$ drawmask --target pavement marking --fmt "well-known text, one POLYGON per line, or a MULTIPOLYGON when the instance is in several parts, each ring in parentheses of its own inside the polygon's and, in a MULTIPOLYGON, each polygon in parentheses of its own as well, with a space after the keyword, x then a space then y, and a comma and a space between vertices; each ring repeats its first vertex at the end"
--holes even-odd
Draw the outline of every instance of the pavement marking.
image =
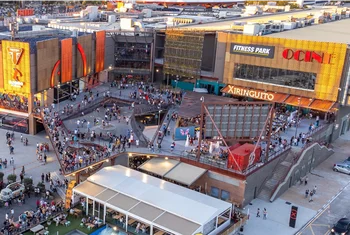
POLYGON ((312 224, 309 226, 322 226, 329 227, 329 225, 327 224, 312 224))
POLYGON ((315 234, 313 230, 311 224, 309 227, 312 234, 312 235, 316 235, 315 234))
POLYGON ((323 235, 329 235, 331 232, 331 230, 329 230, 323 235))

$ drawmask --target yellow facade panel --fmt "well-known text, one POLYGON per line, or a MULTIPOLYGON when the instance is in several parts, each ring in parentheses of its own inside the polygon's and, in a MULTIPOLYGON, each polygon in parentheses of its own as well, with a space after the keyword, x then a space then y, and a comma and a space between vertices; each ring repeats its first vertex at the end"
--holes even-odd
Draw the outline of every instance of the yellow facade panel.
POLYGON ((11 92, 23 94, 29 94, 31 90, 30 83, 30 50, 29 43, 14 41, 2 41, 3 70, 4 80, 4 89, 7 93, 11 92))
MULTIPOLYGON (((229 34, 227 44, 227 53, 231 54, 231 59, 225 61, 224 78, 224 82, 235 85, 238 81, 233 78, 234 63, 249 64, 259 66, 284 69, 296 71, 316 73, 315 87, 315 91, 302 92, 308 94, 310 98, 323 99, 325 100, 336 101, 346 55, 347 44, 330 43, 310 41, 275 38, 241 35, 229 34), (241 53, 235 54, 231 53, 231 43, 235 43, 256 45, 269 46, 274 48, 274 55, 266 58, 262 56, 246 55, 241 53), (310 58, 311 52, 313 57, 310 58), (287 54, 282 54, 287 51, 287 54)), ((295 95, 300 93, 298 88, 288 88, 291 94, 295 95)), ((240 85, 248 84, 252 87, 259 83, 244 81, 240 81, 240 85)), ((273 85, 267 86, 276 92, 281 91, 281 87, 273 85)))

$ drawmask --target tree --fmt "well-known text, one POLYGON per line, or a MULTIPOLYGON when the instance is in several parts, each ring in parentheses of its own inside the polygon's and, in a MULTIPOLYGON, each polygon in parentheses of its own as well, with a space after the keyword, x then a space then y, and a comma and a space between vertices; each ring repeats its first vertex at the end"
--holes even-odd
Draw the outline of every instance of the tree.
POLYGON ((37 185, 37 186, 40 190, 40 192, 45 192, 45 184, 44 184, 41 182, 40 181, 37 185))

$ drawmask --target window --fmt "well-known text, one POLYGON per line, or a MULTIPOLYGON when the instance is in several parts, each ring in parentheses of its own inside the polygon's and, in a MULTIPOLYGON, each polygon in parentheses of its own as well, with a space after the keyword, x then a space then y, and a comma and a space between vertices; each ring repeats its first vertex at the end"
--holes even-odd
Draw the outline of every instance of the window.
POLYGON ((234 79, 236 78, 240 79, 249 80, 267 83, 285 86, 305 89, 314 90, 315 84, 316 74, 314 73, 296 71, 276 68, 271 68, 259 66, 244 64, 240 64, 236 63, 234 67, 234 79))
POLYGON ((219 189, 215 187, 212 186, 211 189, 211 194, 210 195, 216 198, 219 198, 219 189))
POLYGON ((230 200, 230 192, 223 190, 221 190, 221 200, 228 201, 230 200))

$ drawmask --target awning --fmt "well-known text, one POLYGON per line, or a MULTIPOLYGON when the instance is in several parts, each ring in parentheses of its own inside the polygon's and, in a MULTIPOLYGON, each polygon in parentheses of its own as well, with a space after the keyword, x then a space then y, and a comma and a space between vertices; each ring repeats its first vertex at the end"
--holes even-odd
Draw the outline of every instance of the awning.
POLYGON ((152 158, 152 159, 144 163, 140 166, 139 165, 138 169, 152 173, 162 177, 166 174, 177 165, 180 163, 179 161, 171 159, 165 160, 167 159, 159 158, 152 158))
POLYGON ((301 106, 299 107, 309 108, 309 106, 312 101, 312 99, 298 96, 290 95, 285 101, 284 103, 295 106, 301 106), (299 100, 300 98, 300 102, 299 100))
POLYGON ((175 167, 169 172, 164 176, 164 177, 188 186, 192 185, 195 181, 201 177, 207 170, 205 169, 194 166, 185 163, 181 163, 175 167))
MULTIPOLYGON (((166 212, 165 213, 154 221, 156 223, 163 227, 168 228, 181 234, 192 234, 201 226, 198 224, 182 218, 173 214, 166 212)), ((200 213, 200 212, 201 211, 197 212, 200 213)))
POLYGON ((335 102, 329 101, 327 101, 315 99, 310 105, 309 108, 311 109, 323 111, 327 112, 334 106, 335 102))

